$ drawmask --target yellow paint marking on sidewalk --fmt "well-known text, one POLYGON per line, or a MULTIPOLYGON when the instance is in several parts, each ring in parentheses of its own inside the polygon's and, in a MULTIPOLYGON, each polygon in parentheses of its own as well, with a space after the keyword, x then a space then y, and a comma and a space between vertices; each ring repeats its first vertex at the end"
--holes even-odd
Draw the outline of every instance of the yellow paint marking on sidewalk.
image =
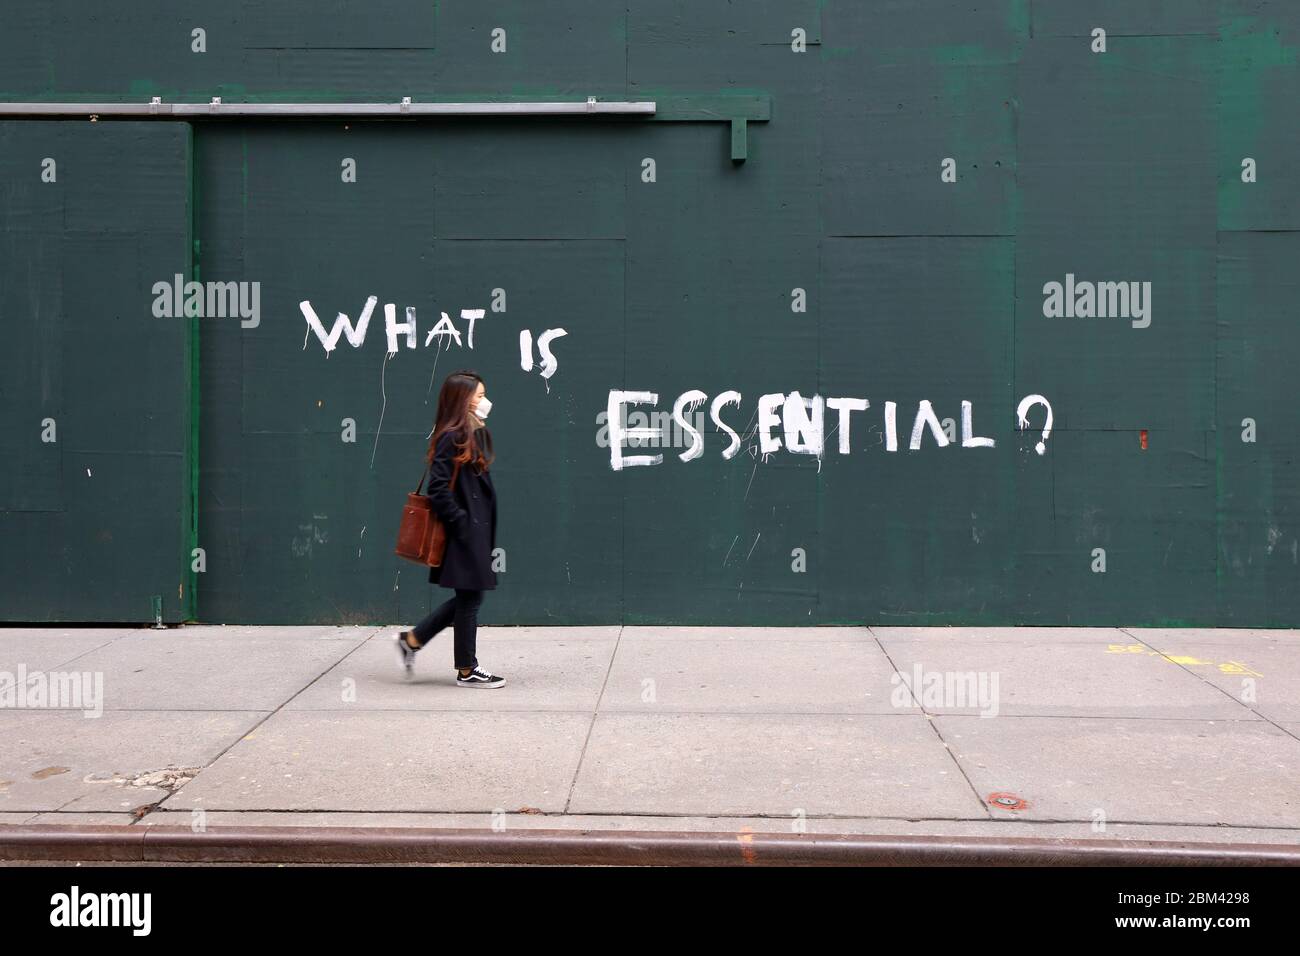
POLYGON ((1263 675, 1251 669, 1246 665, 1236 662, 1232 661, 1218 665, 1220 671, 1225 674, 1244 674, 1258 677, 1262 677, 1263 675))
POLYGON ((1182 664, 1192 666, 1208 666, 1214 662, 1203 661, 1191 656, 1180 656, 1160 654, 1160 656, 1174 663, 1182 664))
POLYGON ((1167 654, 1151 650, 1142 644, 1108 644, 1106 653, 1123 654, 1142 654, 1148 656, 1158 656, 1173 663, 1189 666, 1213 666, 1218 668, 1221 673, 1235 675, 1264 676, 1247 665, 1234 661, 1220 663, 1212 661, 1206 661, 1190 655, 1167 654))

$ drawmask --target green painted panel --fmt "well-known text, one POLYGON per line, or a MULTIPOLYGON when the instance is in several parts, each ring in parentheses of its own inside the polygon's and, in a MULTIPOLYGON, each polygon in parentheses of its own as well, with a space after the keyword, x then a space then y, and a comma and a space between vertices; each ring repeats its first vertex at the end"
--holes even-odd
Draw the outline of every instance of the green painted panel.
POLYGON ((1219 68, 1217 79, 1218 171, 1219 229, 1274 230, 1300 228, 1300 126, 1295 120, 1296 106, 1300 101, 1300 15, 1293 4, 1248 0, 1224 3, 1220 13, 1219 68), (1252 160, 1254 182, 1243 182, 1245 160, 1252 160))
POLYGON ((1233 232, 1220 235, 1218 273, 1218 308, 1219 312, 1217 422, 1219 485, 1219 555, 1218 604, 1221 618, 1227 622, 1291 626, 1300 571, 1300 485, 1296 478, 1300 460, 1300 406, 1297 402, 1295 349, 1275 347, 1295 336, 1295 303, 1300 300, 1300 232, 1233 232))
MULTIPOLYGON (((866 397, 871 407, 850 417, 850 453, 829 449, 821 471, 824 548, 822 602, 833 620, 854 620, 864 602, 880 609, 882 622, 943 622, 951 614, 982 615, 990 621, 1016 612, 1014 580, 1008 573, 1015 549, 1019 507, 1016 466, 1026 456, 1014 428, 1015 403, 1011 385, 1011 338, 1007 310, 1013 288, 1014 242, 1006 237, 909 237, 826 239, 822 260, 825 314, 821 323, 820 378, 824 395, 866 397), (910 450, 912 428, 921 400, 931 401, 939 419, 952 419, 958 444, 939 448, 927 433, 919 450, 910 450), (993 438, 994 448, 961 448, 962 401, 971 402, 973 436, 993 438), (897 451, 886 449, 885 402, 896 403, 897 451), (918 587, 931 596, 922 605, 914 600, 918 587)), ((1031 460, 1025 467, 1041 476, 1050 464, 1031 460)))
MULTIPOLYGON (((623 4, 386 0, 375 4, 148 2, 115 8, 82 1, 21 8, 0 37, 0 99, 314 99, 656 98, 657 118, 360 122, 196 121, 191 170, 171 146, 145 148, 141 124, 98 123, 149 155, 147 176, 100 182, 93 142, 68 142, 67 189, 40 194, 27 154, 0 158, 32 181, 0 192, 5 314, 43 316, 5 361, 0 505, 22 535, 35 535, 82 499, 84 465, 65 446, 30 448, 28 423, 54 404, 108 439, 96 448, 111 462, 163 459, 193 378, 181 345, 102 323, 83 338, 98 353, 145 366, 111 405, 90 403, 67 383, 96 373, 70 346, 68 315, 126 315, 134 288, 186 233, 188 179, 196 195, 194 261, 203 279, 260 283, 260 321, 200 320, 199 496, 188 514, 208 555, 196 609, 201 620, 278 623, 411 620, 443 595, 391 552, 402 497, 417 481, 438 383, 453 368, 477 367, 493 396, 505 570, 483 613, 486 623, 935 623, 1300 625, 1294 303, 1300 187, 1300 7, 1270 0, 1088 0, 707 2, 636 0, 623 4), (705 393, 702 455, 684 461, 685 440, 654 449, 662 463, 612 471, 601 419, 611 389, 654 391, 660 415, 691 389, 705 393), (839 452, 839 414, 827 410, 823 456, 759 451, 759 396, 791 393, 869 400, 852 418, 847 454, 839 452), (1051 283, 1077 282, 1142 295, 1108 317, 1044 314, 1051 283), (299 309, 306 300, 327 328, 341 311, 355 321, 376 297, 365 341, 326 351, 299 309), (417 346, 387 354, 384 305, 416 310, 417 346), (923 400, 957 440, 908 446, 923 400), (1037 455, 1043 408, 1017 429, 1017 404, 1032 393, 1050 399, 1054 428, 1037 455), (728 389, 741 395, 720 417, 741 439, 733 458, 707 404, 728 389), (557 328, 555 375, 542 378, 536 337, 557 328), (962 402, 993 447, 962 447, 962 402), (444 311, 463 342, 425 340, 444 311), (885 403, 896 403, 898 451, 885 450, 885 403), (164 413, 146 404, 135 387, 177 396, 164 413), (731 119, 749 115, 741 163, 731 119), (471 350, 462 309, 482 309, 471 350), (1091 52, 1093 28, 1107 30, 1107 52, 1091 52), (192 28, 206 29, 207 52, 191 51, 192 28), (1243 158, 1255 160, 1256 182, 1241 181, 1243 158)), ((57 567, 70 567, 84 547, 71 531, 44 536, 57 567)), ((116 566, 84 598, 92 610, 132 584, 116 566)), ((55 593, 19 568, 15 593, 55 593)))
POLYGON ((1031 44, 1022 63, 1017 249, 1016 382, 1019 391, 1050 394, 1060 412, 1059 428, 1211 428, 1214 391, 1215 157, 1212 91, 1215 45, 1211 39, 1138 38, 1103 55, 1092 54, 1078 39, 1048 39, 1031 44), (1054 282, 1067 286, 1072 275, 1076 283, 1150 283, 1149 316, 1139 317, 1133 301, 1126 315, 1046 316, 1045 285, 1054 282))
POLYGON ((436 62, 429 78, 435 88, 445 95, 492 92, 517 96, 622 97, 626 82, 626 14, 623 3, 593 3, 588 0, 551 0, 544 5, 526 0, 500 0, 491 4, 477 0, 438 0, 436 6, 439 41, 436 62))
POLYGON ((1108 40, 1161 35, 1183 36, 1196 35, 1216 35, 1219 0, 1092 0, 1084 4, 1075 0, 1031 0, 1032 30, 1035 38, 1060 36, 1091 37, 1094 29, 1100 28, 1106 31, 1108 40))
POLYGON ((189 126, 172 124, 0 123, 0 325, 7 345, 0 355, 0 454, 6 464, 0 499, 0 618, 11 621, 133 621, 153 619, 153 597, 160 596, 163 619, 175 622, 193 615, 193 576, 189 570, 192 504, 190 498, 191 327, 189 319, 154 317, 152 284, 190 274, 189 126))

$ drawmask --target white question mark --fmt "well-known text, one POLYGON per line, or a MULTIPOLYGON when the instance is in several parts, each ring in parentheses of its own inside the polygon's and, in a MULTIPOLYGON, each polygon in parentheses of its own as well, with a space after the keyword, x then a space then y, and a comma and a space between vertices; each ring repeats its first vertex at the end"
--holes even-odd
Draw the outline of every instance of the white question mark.
POLYGON ((1018 425, 1023 431, 1028 425, 1027 410, 1036 404, 1041 404, 1046 410, 1046 419, 1041 439, 1035 446, 1036 452, 1042 456, 1045 452, 1045 442, 1050 435, 1053 423, 1053 414, 1050 404, 1042 395, 1032 394, 1023 398, 1017 408, 1018 425))

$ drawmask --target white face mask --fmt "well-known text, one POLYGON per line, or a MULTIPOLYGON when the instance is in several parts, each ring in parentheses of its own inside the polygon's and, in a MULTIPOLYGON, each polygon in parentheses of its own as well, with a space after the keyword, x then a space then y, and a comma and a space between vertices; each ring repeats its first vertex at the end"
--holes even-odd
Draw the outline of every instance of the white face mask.
POLYGON ((480 419, 485 420, 490 412, 492 406, 490 401, 484 396, 477 404, 475 412, 480 419))

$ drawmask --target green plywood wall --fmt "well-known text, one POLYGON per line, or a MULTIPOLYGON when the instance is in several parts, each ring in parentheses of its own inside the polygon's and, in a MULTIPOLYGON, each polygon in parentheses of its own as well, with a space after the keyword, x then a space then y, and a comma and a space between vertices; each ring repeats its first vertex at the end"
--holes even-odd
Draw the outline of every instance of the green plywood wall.
POLYGON ((0 122, 0 379, 0 613, 8 621, 180 621, 194 616, 194 576, 190 571, 193 525, 191 322, 153 317, 151 285, 190 271, 190 128, 183 124, 56 122, 0 122))
MULTIPOLYGON (((400 502, 417 481, 438 383, 453 368, 477 367, 493 397, 505 570, 482 615, 487 623, 1034 623, 1300 626, 1295 312, 1300 226, 1300 8, 1261 0, 670 2, 176 3, 76 3, 23 7, 0 29, 0 101, 208 100, 657 99, 660 117, 357 122, 196 120, 193 151, 156 176, 193 185, 196 269, 203 279, 260 283, 260 323, 200 319, 197 528, 208 565, 197 578, 197 617, 210 621, 278 623, 410 621, 442 596, 391 551, 400 502), (701 457, 615 471, 597 436, 610 389, 654 390, 664 411, 686 390, 742 393, 722 417, 746 438, 734 459, 721 457, 728 436, 708 425, 701 457), (852 419, 851 453, 840 455, 833 411, 823 456, 756 452, 758 396, 792 392, 868 399, 852 419), (1043 285, 1078 280, 1151 282, 1151 321, 1044 316, 1043 285), (298 309, 308 299, 328 328, 339 311, 355 320, 370 295, 379 298, 364 344, 325 351, 298 309), (563 327, 552 378, 521 369, 519 332, 563 327), (733 163, 728 110, 746 95, 771 106, 767 120, 748 124, 746 161, 733 163), (957 444, 907 447, 920 401, 956 424, 957 444), (417 309, 418 347, 386 355, 383 304, 417 309), (441 349, 424 338, 444 310, 465 337, 461 309, 487 309, 469 344, 441 349), (1031 393, 1051 400, 1054 428, 1038 456, 1042 408, 1018 431, 1017 403, 1031 393), (960 447, 962 401, 994 448, 960 447), (885 403, 896 403, 900 450, 884 450, 885 403), (1243 158, 1256 160, 1257 182, 1241 182, 1243 158), (204 29, 206 52, 192 52, 193 29, 204 29), (506 52, 492 52, 493 30, 505 30, 506 52), (341 441, 345 418, 356 422, 356 442, 341 441)), ((40 284, 6 292, 6 324, 31 324, 68 290, 40 284)), ((52 467, 5 418, 5 452, 30 477, 52 467)), ((111 224, 128 198, 107 192, 74 211, 80 222, 111 224)), ((33 409, 35 381, 14 365, 11 408, 33 409)), ((93 588, 57 606, 65 620, 96 616, 93 588)), ((191 379, 161 378, 152 386, 183 407, 191 379)), ((4 205, 30 169, 5 155, 4 205)), ((32 223, 10 217, 0 240, 24 248, 32 223)), ((127 294, 111 287, 87 306, 87 322, 127 294)), ((86 252, 95 269, 117 270, 110 253, 86 252)), ((47 243, 73 234, 46 224, 47 243)))

